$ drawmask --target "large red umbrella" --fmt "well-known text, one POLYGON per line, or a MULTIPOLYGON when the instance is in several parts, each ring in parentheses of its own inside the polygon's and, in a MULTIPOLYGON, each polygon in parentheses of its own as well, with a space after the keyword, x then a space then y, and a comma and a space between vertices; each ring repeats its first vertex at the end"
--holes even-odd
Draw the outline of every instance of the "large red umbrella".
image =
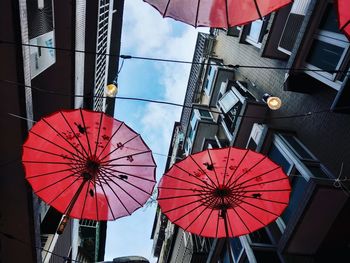
POLYGON ((226 28, 247 23, 259 19, 280 8, 294 1, 291 0, 143 0, 155 8, 165 17, 169 17, 186 23, 196 27, 204 26, 209 27, 226 28))
POLYGON ((341 29, 350 41, 350 1, 348 0, 337 0, 336 2, 338 14, 338 19, 340 31, 341 29))
POLYGON ((125 124, 100 112, 95 112, 81 109, 59 111, 37 122, 30 131, 27 139, 23 146, 23 154, 22 159, 25 170, 25 176, 38 196, 48 204, 52 206, 62 213, 70 217, 95 220, 113 220, 130 214, 144 204, 152 193, 155 183, 155 170, 156 166, 150 149, 144 142, 141 137, 125 124))
POLYGON ((267 157, 259 153, 250 150, 231 148, 210 149, 189 156, 172 166, 170 170, 164 174, 158 186, 159 190, 158 201, 162 211, 171 221, 187 231, 201 236, 218 238, 225 237, 235 237, 250 233, 267 225, 279 217, 288 204, 291 189, 288 178, 281 168, 267 157))

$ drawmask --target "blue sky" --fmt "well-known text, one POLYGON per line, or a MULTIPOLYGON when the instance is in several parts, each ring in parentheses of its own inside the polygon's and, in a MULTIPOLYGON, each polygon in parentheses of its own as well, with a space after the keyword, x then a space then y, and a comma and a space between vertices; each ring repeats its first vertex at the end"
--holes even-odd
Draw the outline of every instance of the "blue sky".
MULTIPOLYGON (((179 22, 169 19, 165 19, 152 7, 140 0, 125 1, 121 54, 137 56, 184 60, 191 61, 192 59, 198 30, 179 22)), ((153 99, 178 103, 183 103, 186 87, 191 66, 174 63, 163 63, 131 59, 125 61, 118 79, 119 91, 118 96, 153 99)), ((123 121, 139 133, 152 150, 157 164, 157 182, 163 173, 167 154, 174 122, 179 120, 182 109, 178 107, 142 102, 122 100, 116 100, 115 118, 123 121)), ((136 255, 147 257, 151 262, 156 262, 152 255, 152 247, 153 243, 150 237, 154 219, 156 204, 151 207, 141 208, 129 216, 108 223, 105 261, 121 256, 136 255)), ((207 31, 205 28, 200 31, 207 31)))

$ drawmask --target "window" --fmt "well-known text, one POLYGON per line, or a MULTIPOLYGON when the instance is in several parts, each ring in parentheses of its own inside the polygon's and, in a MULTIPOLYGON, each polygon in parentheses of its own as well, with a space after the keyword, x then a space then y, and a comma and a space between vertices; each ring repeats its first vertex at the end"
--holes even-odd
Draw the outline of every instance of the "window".
POLYGON ((218 104, 222 110, 225 114, 230 110, 231 110, 234 105, 238 102, 239 102, 239 100, 232 90, 230 90, 224 94, 218 102, 218 104))
POLYGON ((246 37, 246 41, 251 44, 259 48, 261 47, 261 43, 264 35, 264 32, 266 28, 266 22, 265 24, 264 19, 262 20, 258 19, 258 20, 253 21, 250 25, 249 31, 246 37))
POLYGON ((315 35, 308 55, 305 60, 306 66, 311 69, 321 69, 326 71, 320 71, 314 72, 310 71, 306 71, 306 73, 314 77, 335 89, 339 90, 344 74, 334 72, 334 70, 345 70, 347 65, 346 56, 348 53, 350 44, 344 35, 339 31, 336 12, 333 4, 329 3, 324 14, 323 18, 315 35))
POLYGON ((211 96, 212 88, 216 73, 218 65, 209 65, 208 68, 207 77, 204 86, 204 90, 207 96, 211 96))

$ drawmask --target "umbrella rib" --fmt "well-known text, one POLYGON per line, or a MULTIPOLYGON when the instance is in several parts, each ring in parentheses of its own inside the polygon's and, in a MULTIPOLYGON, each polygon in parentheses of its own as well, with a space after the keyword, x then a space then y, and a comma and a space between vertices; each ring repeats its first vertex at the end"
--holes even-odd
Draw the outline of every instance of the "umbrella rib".
POLYGON ((133 177, 143 180, 151 182, 156 183, 156 181, 151 179, 140 177, 142 176, 139 176, 129 173, 114 169, 107 167, 101 166, 105 168, 105 170, 107 170, 111 172, 114 172, 123 174, 133 177))
POLYGON ((256 10, 260 18, 261 21, 262 19, 262 15, 260 11, 260 9, 258 5, 257 0, 254 0, 254 5, 255 3, 256 10))
POLYGON ((205 227, 207 224, 214 210, 215 209, 210 209, 210 212, 207 218, 202 227, 201 232, 200 230, 199 235, 202 235, 203 230, 204 232, 205 227))
MULTIPOLYGON (((83 161, 84 159, 80 156, 57 144, 38 134, 31 130, 29 132, 48 142, 65 151, 73 156, 77 156, 76 157, 83 161)), ((76 149, 78 153, 82 154, 79 150, 75 148, 76 149)), ((73 148, 75 147, 69 142, 68 142, 73 148)), ((60 134, 59 135, 62 137, 60 134)))
MULTIPOLYGON (((256 163, 244 172, 238 176, 232 181, 234 182, 230 182, 232 178, 232 177, 227 181, 231 183, 227 186, 231 187, 233 186, 235 187, 237 182, 246 174, 249 172, 264 160, 268 157, 267 156, 263 156, 263 158, 262 158, 256 163)), ((277 167, 278 169, 278 166, 277 167)), ((238 171, 238 168, 237 169, 238 171)))
POLYGON ((244 155, 239 162, 236 169, 233 172, 226 183, 223 185, 227 186, 231 184, 230 183, 231 180, 234 176, 238 170, 238 169, 247 155, 249 151, 250 150, 246 150, 245 154, 244 155))
POLYGON ((244 192, 278 192, 291 191, 291 189, 272 189, 268 190, 270 189, 266 189, 264 190, 244 190, 244 192))
MULTIPOLYGON (((117 178, 130 185, 137 189, 150 196, 152 195, 152 193, 148 193, 148 192, 132 183, 128 182, 127 180, 123 180, 111 173, 111 172, 104 170, 104 172, 115 178, 117 178)), ((103 170, 103 168, 100 169, 103 170)))
MULTIPOLYGON (((251 213, 238 203, 237 206, 238 206, 248 214, 255 219, 260 223, 263 225, 261 226, 265 226, 265 224, 259 219, 251 213)), ((249 228, 248 230, 250 231, 249 228)))
MULTIPOLYGON (((124 204, 121 200, 120 198, 114 190, 109 184, 106 179, 105 179, 103 175, 101 175, 101 177, 105 182, 107 185, 112 191, 122 205, 129 215, 131 215, 131 213, 124 204)), ((119 184, 118 187, 120 187, 119 184)))
POLYGON ((166 3, 166 7, 163 14, 163 19, 165 17, 170 3, 170 0, 168 0, 167 5, 166 3))
MULTIPOLYGON (((187 231, 188 228, 203 214, 206 209, 207 209, 209 208, 205 205, 210 205, 214 203, 216 201, 213 201, 214 198, 212 197, 207 201, 204 202, 208 204, 202 204, 200 205, 205 207, 204 208, 195 218, 184 230, 187 231)), ((198 206, 197 208, 199 208, 198 206)))
POLYGON ((198 0, 197 5, 197 9, 196 14, 195 21, 194 25, 196 29, 198 22, 198 17, 199 13, 200 1, 202 0, 198 0))
POLYGON ((280 215, 277 214, 270 211, 266 209, 255 205, 244 200, 242 200, 240 201, 246 204, 254 207, 266 212, 275 216, 279 217, 280 215))
POLYGON ((268 181, 261 182, 249 185, 246 185, 242 186, 242 184, 237 185, 240 187, 234 187, 234 189, 244 189, 254 186, 256 186, 268 183, 272 183, 285 180, 289 180, 289 178, 288 177, 285 177, 281 178, 268 181))
MULTIPOLYGON (((45 118, 41 119, 54 131, 64 140, 74 149, 83 156, 83 153, 78 150, 75 146, 56 129, 47 121, 46 120, 45 118)), ((49 141, 51 140, 46 140, 49 141)))
POLYGON ((232 208, 233 210, 241 221, 245 227, 248 231, 248 232, 252 232, 248 226, 244 221, 240 215, 236 210, 234 207, 232 208))
MULTIPOLYGON (((205 200, 209 198, 206 196, 205 197, 201 197, 201 198, 190 202, 180 206, 178 206, 174 208, 164 211, 163 212, 164 214, 174 211, 178 209, 180 209, 189 205, 193 204, 197 202, 202 202, 200 201, 205 200)), ((159 198, 157 198, 157 200, 162 200, 159 198)))
POLYGON ((83 163, 80 159, 76 159, 71 157, 65 156, 63 156, 59 154, 51 152, 45 151, 41 149, 36 148, 24 145, 22 146, 25 148, 26 148, 36 151, 52 155, 60 157, 63 159, 73 160, 78 162, 79 163, 83 163))
POLYGON ((229 1, 225 0, 225 4, 226 18, 227 29, 230 27, 229 22, 229 15, 228 6, 228 2, 229 1))
MULTIPOLYGON (((187 180, 176 177, 173 176, 166 173, 166 174, 163 175, 174 179, 177 180, 191 184, 202 188, 206 187, 206 185, 201 185, 194 182, 188 181, 187 180)), ((198 179, 199 181, 203 183, 202 181, 198 179)), ((186 173, 188 173, 187 171, 186 173)), ((209 188, 211 188, 210 186, 209 188)))
MULTIPOLYGON (((131 195, 129 194, 131 193, 129 193, 116 182, 112 180, 111 181, 111 182, 118 186, 121 190, 125 193, 138 204, 141 206, 143 205, 131 195)), ((109 177, 106 173, 105 171, 101 170, 101 174, 104 174, 102 175, 108 178, 109 177)))
POLYGON ((227 217, 227 223, 230 233, 231 231, 231 236, 229 237, 233 237, 234 235, 231 224, 230 219, 230 217, 226 215, 227 217))
POLYGON ((50 164, 63 164, 70 165, 73 163, 61 162, 56 162, 40 161, 32 161, 24 160, 21 162, 28 163, 35 163, 50 164))
POLYGON ((112 135, 108 140, 104 147, 98 156, 97 159, 100 159, 100 157, 107 147, 111 141, 112 139, 118 131, 119 131, 121 127, 121 126, 125 123, 121 122, 118 128, 114 131, 112 135))
POLYGON ((68 189, 74 184, 76 183, 79 178, 78 176, 73 182, 69 185, 61 192, 57 195, 51 200, 48 202, 46 203, 49 205, 50 205, 59 197, 68 189))
POLYGON ((206 190, 202 189, 204 190, 194 189, 184 188, 170 187, 158 186, 159 189, 177 190, 182 191, 191 191, 195 192, 208 193, 212 193, 212 191, 206 190))
POLYGON ((217 186, 215 183, 209 176, 199 165, 194 159, 192 156, 193 155, 189 155, 189 156, 193 161, 200 169, 200 171, 201 169, 203 173, 204 171, 204 173, 211 182, 213 185, 215 189, 217 186))
MULTIPOLYGON (((220 184, 219 179, 217 175, 215 167, 214 168, 213 170, 217 181, 217 185, 219 185, 220 184)), ((209 149, 207 149, 208 154, 210 161, 211 164, 213 164, 213 163, 210 153, 209 149)))
POLYGON ((126 158, 130 156, 130 157, 139 155, 147 153, 149 153, 152 151, 149 149, 146 151, 144 151, 140 152, 127 155, 118 157, 119 158, 111 159, 107 161, 100 162, 101 164, 110 163, 114 161, 120 160, 121 159, 126 158))
POLYGON ((166 200, 173 199, 184 198, 189 197, 202 196, 202 194, 192 194, 190 195, 182 195, 167 197, 158 198, 158 200, 166 200))
POLYGON ((87 142, 90 155, 91 156, 92 156, 92 152, 89 139, 87 129, 85 122, 84 116, 83 115, 81 107, 80 110, 79 108, 81 118, 83 123, 84 129, 85 127, 85 131, 84 133, 86 137, 87 142))
POLYGON ((37 193, 42 191, 48 188, 53 186, 54 185, 63 181, 71 177, 73 175, 69 175, 63 178, 61 178, 61 179, 46 186, 40 189, 35 191, 34 193, 37 194, 37 193))
MULTIPOLYGON (((67 125, 70 129, 71 131, 74 135, 77 140, 82 148, 82 149, 85 153, 85 155, 86 153, 85 158, 89 155, 88 154, 85 148, 81 142, 79 138, 76 134, 76 133, 73 129, 71 125, 69 123, 62 111, 59 111, 61 115, 65 121, 67 125)), ((83 155, 82 152, 81 154, 83 155)))
POLYGON ((196 210, 204 204, 200 204, 194 208, 192 208, 192 209, 181 216, 173 221, 173 223, 176 223, 178 221, 191 213, 196 210))
POLYGON ((100 119, 99 124, 98 133, 95 146, 94 156, 96 156, 98 145, 100 137, 100 134, 102 122, 103 112, 100 112, 100 119))
POLYGON ((340 28, 341 32, 342 31, 350 24, 350 20, 349 20, 341 27, 340 28))
POLYGON ((110 151, 110 152, 100 159, 100 161, 104 160, 106 158, 111 155, 116 151, 123 148, 125 145, 126 144, 138 137, 141 135, 137 134, 136 135, 125 142, 124 143, 123 142, 121 146, 117 146, 114 150, 110 151))
POLYGON ((227 167, 229 160, 231 149, 231 147, 229 147, 228 152, 226 163, 224 172, 223 181, 223 185, 225 185, 225 180, 227 171, 227 167))
MULTIPOLYGON (((185 170, 179 166, 175 163, 174 166, 181 170, 193 178, 194 178, 202 183, 206 184, 204 185, 200 185, 193 183, 191 184, 197 185, 201 187, 207 187, 211 189, 215 189, 215 187, 212 187, 214 186, 208 184, 200 179, 196 176, 185 170)), ((173 177, 174 178, 180 180, 179 178, 173 177)), ((168 176, 170 175, 166 174, 164 174, 168 176)), ((181 179, 184 181, 186 180, 181 179)))
POLYGON ((74 169, 72 168, 67 168, 69 169, 65 169, 51 172, 41 174, 29 176, 25 178, 27 179, 31 179, 43 176, 50 175, 63 172, 72 171, 73 173, 74 169))

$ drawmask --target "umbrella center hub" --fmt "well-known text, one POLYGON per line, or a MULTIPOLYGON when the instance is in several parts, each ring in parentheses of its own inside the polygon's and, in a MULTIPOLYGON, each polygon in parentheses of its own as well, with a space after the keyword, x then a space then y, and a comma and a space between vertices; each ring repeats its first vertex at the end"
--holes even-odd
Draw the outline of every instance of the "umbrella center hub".
POLYGON ((232 194, 232 190, 228 187, 224 186, 220 186, 215 189, 214 188, 213 195, 216 197, 223 198, 228 197, 232 194))
POLYGON ((82 174, 85 180, 90 180, 94 178, 98 173, 100 168, 100 162, 92 158, 88 158, 86 161, 85 166, 85 170, 82 174))

